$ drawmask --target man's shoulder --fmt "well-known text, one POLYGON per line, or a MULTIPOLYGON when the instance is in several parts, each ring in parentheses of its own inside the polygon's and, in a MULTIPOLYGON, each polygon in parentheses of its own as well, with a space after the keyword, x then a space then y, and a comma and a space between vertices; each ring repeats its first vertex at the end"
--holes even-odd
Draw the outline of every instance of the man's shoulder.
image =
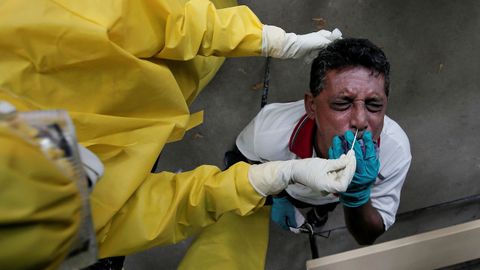
POLYGON ((292 132, 300 118, 306 113, 302 101, 287 103, 273 103, 266 106, 261 110, 247 128, 242 131, 236 142, 240 151, 250 159, 263 161, 282 160, 291 159, 293 154, 288 149, 288 143, 292 132))
POLYGON ((408 168, 411 160, 410 143, 407 135, 397 122, 385 115, 384 126, 380 138, 380 150, 379 152, 380 156, 381 170, 385 176, 396 171, 400 168, 408 168))
POLYGON ((272 103, 265 106, 260 112, 257 117, 257 120, 266 121, 272 125, 281 125, 286 126, 292 123, 296 123, 299 119, 299 118, 305 114, 305 110, 303 100, 298 101, 285 103, 272 103))
POLYGON ((266 105, 258 114, 255 118, 255 127, 257 135, 264 133, 276 132, 292 130, 301 117, 306 113, 304 108, 303 101, 299 101, 286 103, 274 103, 266 105))
POLYGON ((381 143, 392 144, 397 145, 395 146, 402 148, 406 152, 410 153, 410 145, 409 140, 407 135, 400 125, 395 121, 389 117, 385 115, 384 121, 384 125, 383 129, 381 133, 381 143))

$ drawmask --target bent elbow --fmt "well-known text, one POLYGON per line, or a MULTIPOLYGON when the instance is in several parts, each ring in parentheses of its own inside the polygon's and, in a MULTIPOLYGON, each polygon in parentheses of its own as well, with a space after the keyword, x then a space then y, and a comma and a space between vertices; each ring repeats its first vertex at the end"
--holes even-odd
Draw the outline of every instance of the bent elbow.
POLYGON ((374 244, 377 238, 384 233, 383 226, 381 227, 383 228, 378 228, 373 230, 367 231, 364 230, 360 231, 355 232, 357 233, 352 233, 355 239, 358 244, 363 246, 370 245, 374 244))
POLYGON ((374 244, 377 237, 368 237, 362 236, 364 237, 354 237, 356 241, 359 245, 365 246, 374 244))

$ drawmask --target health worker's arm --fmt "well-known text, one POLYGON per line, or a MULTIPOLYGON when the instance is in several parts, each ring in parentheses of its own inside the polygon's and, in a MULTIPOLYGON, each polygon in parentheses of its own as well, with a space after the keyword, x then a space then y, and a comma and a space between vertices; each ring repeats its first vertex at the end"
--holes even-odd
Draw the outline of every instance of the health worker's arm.
POLYGON ((247 6, 239 6, 221 9, 216 9, 214 5, 209 1, 203 0, 194 0, 186 3, 183 10, 179 9, 171 13, 166 22, 164 35, 165 42, 163 47, 156 56, 157 57, 168 59, 179 59, 183 60, 190 59, 198 55, 208 56, 212 55, 219 56, 259 56, 261 52, 262 34, 263 25, 254 13, 247 6))
POLYGON ((261 54, 262 31, 263 25, 252 11, 247 6, 239 6, 217 9, 211 1, 204 0, 178 1, 154 0, 112 0, 96 1, 92 0, 80 1, 57 0, 53 2, 57 2, 79 20, 87 20, 103 28, 109 40, 136 57, 143 58, 149 58, 154 57, 173 60, 189 60, 198 55, 209 56, 253 56, 261 54))
POLYGON ((197 233, 203 228, 217 221, 221 215, 227 212, 232 212, 242 216, 250 214, 259 208, 263 206, 265 199, 254 190, 247 177, 248 170, 250 165, 241 162, 234 165, 225 171, 220 171, 217 167, 204 165, 188 172, 178 173, 163 172, 156 174, 150 174, 144 182, 127 202, 120 212, 115 215, 110 223, 97 234, 97 239, 99 243, 100 257, 130 254, 159 245, 166 245, 179 242, 197 233))
POLYGON ((365 204, 359 207, 353 208, 344 206, 345 221, 350 232, 359 244, 364 245, 368 245, 373 244, 375 240, 395 222, 395 216, 399 205, 401 190, 411 163, 411 155, 409 149, 408 141, 406 139, 404 148, 399 145, 394 151, 389 152, 393 154, 384 158, 384 168, 393 168, 393 170, 384 169, 381 171, 382 177, 373 185, 370 200, 365 204))

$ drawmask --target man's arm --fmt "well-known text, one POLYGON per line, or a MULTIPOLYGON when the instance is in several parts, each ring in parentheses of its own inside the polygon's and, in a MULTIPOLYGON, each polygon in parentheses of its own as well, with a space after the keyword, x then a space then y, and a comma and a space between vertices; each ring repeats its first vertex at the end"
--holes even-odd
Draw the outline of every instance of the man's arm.
POLYGON ((378 212, 372 205, 370 200, 365 204, 358 207, 348 207, 344 206, 345 221, 348 229, 359 245, 369 245, 373 244, 376 239, 382 234, 383 234, 385 230, 382 217, 378 212))
MULTIPOLYGON (((359 143, 353 144, 356 136, 350 131, 346 131, 344 137, 347 143, 347 147, 354 149, 357 162, 357 166, 355 174, 346 192, 340 193, 340 200, 344 206, 345 220, 349 231, 360 245, 368 245, 373 243, 377 237, 381 235, 385 230, 382 217, 378 211, 373 206, 370 198, 371 194, 371 189, 379 172, 380 164, 376 151, 372 135, 370 131, 365 132, 362 139, 365 147, 363 151, 359 143)), ((329 158, 335 158, 343 152, 341 139, 337 136, 333 139, 329 154, 329 158)))

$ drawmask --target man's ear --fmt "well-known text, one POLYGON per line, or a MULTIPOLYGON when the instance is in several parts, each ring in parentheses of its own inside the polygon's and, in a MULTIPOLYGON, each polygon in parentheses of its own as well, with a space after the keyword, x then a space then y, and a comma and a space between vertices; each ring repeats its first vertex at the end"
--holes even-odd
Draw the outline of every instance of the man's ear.
POLYGON ((314 119, 315 117, 316 108, 315 105, 314 101, 314 97, 310 92, 306 92, 304 96, 304 104, 307 115, 310 119, 314 119))

